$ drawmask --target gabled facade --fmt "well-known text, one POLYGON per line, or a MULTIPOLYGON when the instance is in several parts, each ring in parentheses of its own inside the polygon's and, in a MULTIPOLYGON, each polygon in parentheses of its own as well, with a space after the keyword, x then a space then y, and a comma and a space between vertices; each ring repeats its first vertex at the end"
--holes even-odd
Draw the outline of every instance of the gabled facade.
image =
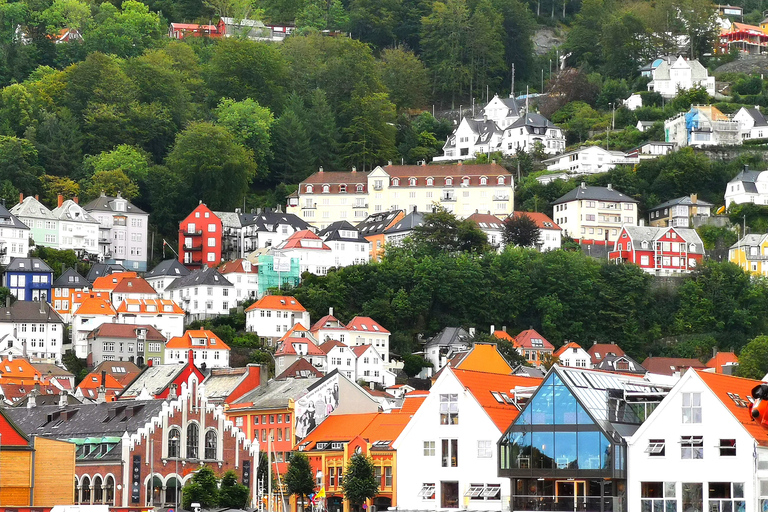
POLYGON ((504 248, 504 242, 503 238, 504 226, 503 221, 497 217, 488 213, 476 212, 467 218, 474 223, 486 236, 490 245, 496 247, 500 250, 504 248))
POLYGON ((243 258, 225 262, 218 269, 221 275, 225 277, 234 287, 234 294, 236 303, 240 303, 246 300, 253 300, 257 298, 258 294, 258 268, 248 260, 243 258))
POLYGON ((91 289, 95 292, 103 292, 108 293, 112 301, 114 307, 118 307, 123 301, 128 300, 154 299, 158 298, 158 294, 147 281, 140 277, 134 272, 119 272, 97 278, 93 283, 91 289))
POLYGON ((241 213, 239 209, 234 212, 214 212, 222 221, 223 244, 222 251, 222 258, 228 260, 234 260, 245 257, 255 250, 277 246, 289 236, 298 231, 311 228, 309 224, 295 215, 282 212, 280 206, 276 210, 268 208, 253 210, 249 213, 241 213))
POLYGON ((554 155, 565 150, 565 137, 563 131, 542 115, 535 113, 526 113, 504 130, 503 143, 505 154, 513 154, 519 150, 527 152, 533 152, 539 143, 542 147, 545 154, 554 155))
POLYGON ((5 269, 3 276, 3 286, 9 288, 10 292, 18 301, 41 301, 50 302, 52 294, 53 270, 40 258, 13 258, 5 269))
POLYGON ((389 362, 389 340, 391 333, 377 322, 369 317, 356 316, 346 324, 346 328, 349 334, 349 339, 348 344, 353 347, 369 345, 374 347, 384 364, 389 362))
POLYGON ((41 203, 36 196, 29 196, 25 197, 20 193, 19 203, 14 206, 10 209, 10 213, 14 215, 24 224, 30 228, 30 235, 33 239, 36 245, 59 249, 59 221, 46 206, 41 203))
MULTIPOLYGON (((739 123, 740 133, 742 140, 755 139, 762 139, 768 137, 768 121, 760 110, 757 105, 753 108, 747 107, 742 107, 732 118, 739 123)), ((768 40, 768 33, 766 37, 768 40)))
POLYGON ((179 262, 191 269, 198 269, 204 266, 214 267, 220 265, 222 258, 222 221, 202 202, 179 224, 179 262))
POLYGON ((11 337, 7 340, 16 340, 13 346, 21 350, 22 355, 38 361, 48 359, 60 365, 64 351, 64 340, 65 322, 50 304, 43 301, 34 302, 26 301, 17 301, 12 304, 0 308, 0 337, 11 337))
POLYGON ((590 356, 592 365, 595 366, 599 365, 604 358, 608 356, 624 356, 625 352, 619 346, 614 343, 595 343, 587 350, 590 356))
POLYGON ((590 354, 575 342, 569 342, 558 349, 554 353, 555 358, 556 356, 559 364, 564 367, 587 368, 592 368, 590 354))
POLYGON ((75 308, 74 297, 77 292, 87 292, 90 288, 91 284, 73 268, 69 268, 58 278, 52 284, 53 298, 51 302, 57 312, 61 315, 65 322, 69 323, 72 314, 75 308))
POLYGON ((7 266, 12 258, 27 258, 29 250, 30 229, 14 215, 8 211, 5 205, 0 205, 0 264, 7 266))
POLYGON ((733 204, 737 204, 752 203, 760 205, 768 205, 768 171, 751 171, 745 166, 743 170, 727 184, 724 196, 725 200, 725 207, 728 208, 733 204))
POLYGON ((163 295, 164 299, 176 301, 186 313, 189 320, 201 320, 221 315, 229 314, 229 310, 237 305, 233 284, 220 274, 216 268, 210 267, 204 267, 193 271, 187 276, 176 280, 166 287, 163 295))
POLYGON ((703 87, 709 95, 714 96, 715 92, 715 76, 710 77, 706 69, 696 60, 686 60, 680 55, 676 60, 672 58, 664 60, 652 70, 652 79, 647 86, 649 91, 657 92, 665 98, 670 99, 676 96, 678 91, 691 89, 695 87, 703 87))
POLYGON ((385 246, 398 246, 402 245, 403 240, 413 234, 415 228, 423 225, 425 213, 414 210, 408 213, 401 219, 393 224, 384 231, 385 242, 385 246))
POLYGON ((519 354, 523 356, 530 364, 540 369, 547 356, 553 354, 555 347, 534 329, 528 329, 523 331, 514 337, 514 345, 519 354))
POLYGON ((166 339, 153 325, 138 325, 115 323, 104 323, 87 335, 88 345, 88 358, 89 365, 98 365, 105 361, 122 361, 134 363, 139 366, 147 364, 162 364, 163 349, 165 345, 166 339))
POLYGON ((190 275, 190 270, 174 259, 169 260, 165 260, 160 263, 154 268, 145 274, 144 277, 147 281, 158 293, 162 294, 169 285, 176 280, 190 275))
POLYGON ((385 244, 386 242, 385 231, 399 221, 405 216, 405 212, 400 210, 372 214, 357 226, 358 231, 370 244, 370 261, 380 261, 385 251, 385 244))
POLYGON ((333 253, 330 247, 317 235, 309 230, 303 230, 295 233, 288 238, 272 250, 272 254, 278 257, 292 259, 298 259, 300 263, 300 273, 309 272, 316 275, 326 275, 329 268, 333 267, 335 262, 333 253))
POLYGON ((317 234, 331 249, 333 258, 333 265, 336 267, 341 267, 368 263, 370 259, 370 245, 367 239, 363 237, 359 230, 347 221, 339 221, 331 224, 317 234))
POLYGON ((182 336, 169 339, 165 345, 165 353, 164 360, 166 364, 182 363, 187 361, 191 351, 195 366, 202 368, 229 368, 230 354, 230 348, 214 332, 207 330, 188 330, 182 336))
POLYGON ((528 216, 536 225, 539 230, 539 238, 536 247, 539 251, 544 252, 552 250, 560 249, 562 244, 562 235, 563 229, 544 213, 538 212, 526 212, 516 211, 506 219, 515 218, 524 215, 528 216))
POLYGON ((713 204, 699 199, 697 194, 692 194, 689 196, 685 196, 664 202, 649 210, 649 224, 654 227, 679 227, 686 228, 693 227, 693 219, 703 219, 711 216, 713 204))
POLYGON ((583 184, 553 202, 554 207, 553 220, 563 229, 565 234, 575 239, 605 242, 615 242, 618 238, 623 225, 638 225, 638 201, 614 189, 610 184, 606 187, 587 186, 583 184))
POLYGON ((80 256, 91 255, 96 256, 99 251, 99 222, 93 217, 77 202, 76 198, 64 201, 60 194, 58 207, 50 211, 58 221, 59 237, 58 250, 73 250, 80 256))
POLYGON ((246 331, 254 332, 271 344, 290 330, 294 325, 299 324, 310 326, 310 315, 295 297, 266 295, 246 309, 246 331))
POLYGON ((113 323, 117 322, 117 312, 108 298, 99 296, 100 294, 92 293, 84 294, 82 301, 77 307, 72 317, 72 329, 71 333, 72 347, 78 358, 86 359, 88 355, 88 334, 98 327, 105 323, 113 323))
POLYGON ((668 275, 693 272, 703 262, 704 254, 703 243, 695 229, 669 227, 665 228, 645 227, 624 225, 614 250, 608 253, 609 260, 618 262, 633 263, 639 266, 646 272, 657 275, 668 275))
POLYGON ((443 156, 434 157, 435 162, 475 159, 479 155, 485 155, 502 150, 502 140, 504 132, 494 121, 486 117, 482 119, 472 119, 465 116, 452 134, 448 136, 447 140, 443 147, 443 156))
POLYGON ((277 341, 274 357, 275 361, 275 373, 280 374, 295 363, 298 359, 304 359, 310 363, 313 367, 324 373, 327 371, 327 355, 320 347, 319 343, 305 327, 299 323, 290 328, 288 332, 277 341))
POLYGON ((117 197, 107 196, 103 194, 84 206, 85 210, 99 222, 99 254, 105 263, 119 263, 131 270, 143 272, 147 271, 147 248, 149 244, 148 233, 149 214, 135 206, 118 192, 117 197))

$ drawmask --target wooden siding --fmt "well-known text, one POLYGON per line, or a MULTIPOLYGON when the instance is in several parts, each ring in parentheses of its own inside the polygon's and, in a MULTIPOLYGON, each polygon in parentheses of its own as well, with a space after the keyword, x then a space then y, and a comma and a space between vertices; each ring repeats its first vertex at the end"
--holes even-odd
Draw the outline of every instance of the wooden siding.
POLYGON ((34 506, 48 506, 74 504, 75 458, 76 446, 72 443, 36 437, 35 442, 35 473, 34 506))

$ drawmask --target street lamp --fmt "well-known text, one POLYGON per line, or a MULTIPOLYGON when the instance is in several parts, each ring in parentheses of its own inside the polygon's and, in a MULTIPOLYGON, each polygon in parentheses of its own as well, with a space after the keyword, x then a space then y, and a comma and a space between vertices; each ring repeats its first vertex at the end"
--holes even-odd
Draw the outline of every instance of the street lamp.
POLYGON ((179 443, 181 437, 175 436, 169 439, 174 443, 176 453, 175 454, 175 504, 174 511, 178 510, 178 504, 179 482, 178 467, 178 463, 180 452, 180 448, 179 443))

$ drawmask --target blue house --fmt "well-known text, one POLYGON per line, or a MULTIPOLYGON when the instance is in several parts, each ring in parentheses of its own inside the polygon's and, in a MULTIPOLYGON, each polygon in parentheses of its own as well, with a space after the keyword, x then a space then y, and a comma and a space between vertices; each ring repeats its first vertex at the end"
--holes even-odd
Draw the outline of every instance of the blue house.
POLYGON ((3 286, 9 288, 11 293, 19 300, 33 301, 38 300, 44 300, 50 303, 52 294, 53 271, 44 261, 38 258, 13 258, 5 270, 3 277, 3 286))

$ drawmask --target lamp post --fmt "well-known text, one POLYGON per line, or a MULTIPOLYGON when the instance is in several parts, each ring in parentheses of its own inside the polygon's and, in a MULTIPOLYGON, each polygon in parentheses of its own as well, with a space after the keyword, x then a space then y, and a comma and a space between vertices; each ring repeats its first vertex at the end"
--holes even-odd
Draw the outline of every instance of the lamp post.
POLYGON ((170 439, 174 444, 176 453, 174 458, 175 462, 175 502, 174 511, 178 510, 178 502, 179 482, 178 467, 178 463, 180 452, 180 447, 178 443, 180 442, 180 437, 175 436, 170 439))

